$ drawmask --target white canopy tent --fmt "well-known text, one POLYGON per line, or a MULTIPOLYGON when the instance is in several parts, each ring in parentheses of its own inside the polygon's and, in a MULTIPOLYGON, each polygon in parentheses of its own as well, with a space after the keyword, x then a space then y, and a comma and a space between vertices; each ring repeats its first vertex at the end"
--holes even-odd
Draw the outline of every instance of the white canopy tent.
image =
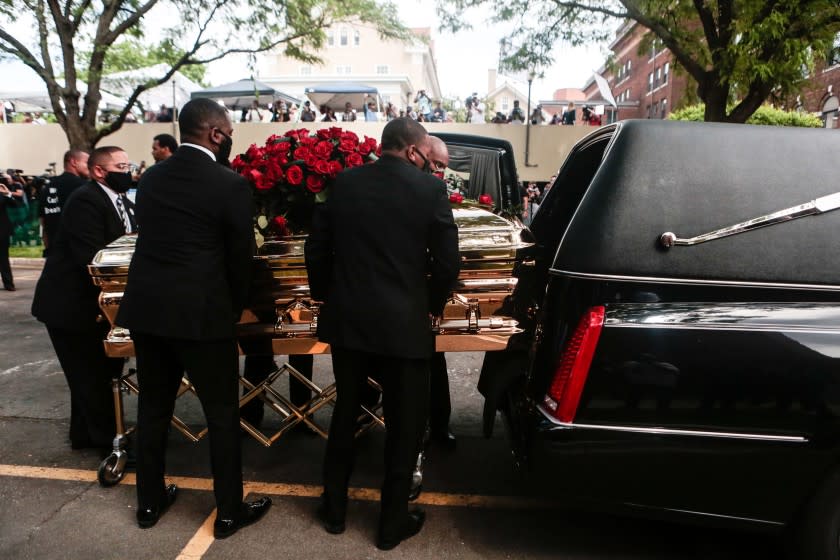
MULTIPOLYGON (((182 107, 190 98, 192 92, 200 90, 201 86, 180 73, 177 70, 169 80, 158 86, 149 89, 140 94, 137 100, 144 110, 155 110, 162 105, 178 108, 182 107)), ((164 63, 153 66, 127 71, 110 74, 103 76, 101 89, 111 94, 127 99, 138 85, 157 79, 169 72, 170 67, 164 63)))

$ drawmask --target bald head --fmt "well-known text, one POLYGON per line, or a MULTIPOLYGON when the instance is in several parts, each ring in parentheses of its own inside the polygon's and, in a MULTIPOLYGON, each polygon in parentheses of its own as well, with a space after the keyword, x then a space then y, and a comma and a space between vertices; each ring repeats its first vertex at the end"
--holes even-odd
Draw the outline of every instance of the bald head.
POLYGON ((429 135, 429 147, 430 145, 429 155, 430 165, 434 173, 442 175, 444 170, 448 167, 449 161, 449 153, 446 143, 438 137, 429 135))

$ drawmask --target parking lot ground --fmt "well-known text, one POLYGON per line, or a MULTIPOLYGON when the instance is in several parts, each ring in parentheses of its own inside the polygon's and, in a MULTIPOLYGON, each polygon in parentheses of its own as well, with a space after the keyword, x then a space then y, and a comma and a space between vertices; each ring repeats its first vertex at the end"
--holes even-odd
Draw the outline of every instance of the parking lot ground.
MULTIPOLYGON (((71 450, 68 441, 69 395, 45 331, 28 313, 39 268, 15 266, 16 292, 0 292, 0 560, 182 559, 363 559, 367 558, 442 559, 702 559, 781 558, 779 540, 762 535, 738 533, 602 515, 567 509, 562 500, 547 500, 537 492, 527 493, 513 463, 499 420, 493 438, 482 438, 480 422, 483 401, 475 389, 482 356, 478 354, 448 354, 453 405, 452 429, 458 436, 458 447, 453 453, 430 448, 421 503, 428 517, 422 532, 390 552, 379 552, 374 546, 378 509, 378 487, 382 479, 383 430, 373 430, 359 440, 346 533, 336 536, 327 534, 314 519, 325 440, 296 430, 267 449, 251 438, 243 438, 244 483, 250 497, 270 495, 275 504, 262 521, 221 542, 212 539, 214 504, 206 439, 193 444, 174 429, 170 434, 166 473, 181 489, 176 503, 153 529, 140 530, 135 522, 136 500, 132 471, 115 487, 103 488, 95 480, 99 457, 96 452, 71 450)), ((180 401, 175 412, 193 427, 201 427, 201 414, 193 396, 180 401)), ((315 359, 315 382, 327 384, 331 379, 328 356, 315 359)), ((127 397, 126 420, 132 425, 137 399, 127 397)), ((278 418, 266 417, 266 432, 277 426, 278 418)), ((330 414, 326 409, 315 418, 325 426, 330 414)))

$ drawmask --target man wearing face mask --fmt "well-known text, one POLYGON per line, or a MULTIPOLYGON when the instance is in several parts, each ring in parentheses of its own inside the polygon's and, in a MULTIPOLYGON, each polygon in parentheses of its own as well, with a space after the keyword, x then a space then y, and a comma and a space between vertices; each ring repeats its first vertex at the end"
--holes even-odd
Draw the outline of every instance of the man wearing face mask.
POLYGON ((324 464, 324 493, 317 515, 326 531, 334 534, 344 532, 349 480, 353 470, 355 423, 368 375, 374 374, 382 386, 383 409, 386 420, 385 464, 377 547, 387 551, 420 531, 426 516, 421 510, 408 511, 408 502, 412 473, 422 442, 427 416, 429 368, 428 362, 434 343, 429 315, 440 314, 459 273, 458 234, 442 182, 420 170, 429 166, 429 143, 427 131, 418 123, 406 117, 391 120, 382 130, 382 156, 374 164, 348 169, 338 175, 328 201, 316 207, 312 230, 306 241, 305 254, 311 295, 323 302, 318 324, 318 339, 330 343, 337 395, 330 426, 324 464))
POLYGON ((135 229, 133 206, 124 195, 131 184, 130 164, 126 152, 117 146, 97 148, 89 157, 88 166, 91 180, 74 191, 62 211, 62 226, 53 242, 33 297, 32 314, 45 325, 70 389, 71 404, 70 439, 73 449, 92 448, 110 450, 115 432, 115 421, 111 379, 121 374, 124 360, 106 357, 103 341, 109 329, 108 323, 96 321, 100 311, 98 304, 99 288, 91 282, 87 267, 97 252, 122 235, 135 229))
POLYGON ((217 514, 214 526, 214 538, 223 539, 261 518, 271 505, 269 497, 243 503, 238 396, 238 355, 234 329, 246 302, 254 251, 253 221, 254 209, 248 181, 225 166, 231 152, 233 127, 225 109, 210 99, 194 99, 183 106, 179 121, 182 143, 172 157, 149 168, 138 183, 137 218, 141 228, 129 272, 125 291, 116 322, 130 329, 135 346, 140 388, 137 428, 137 524, 142 528, 152 528, 176 499, 177 487, 164 481, 165 452, 168 428, 182 376, 185 371, 195 388, 207 421, 217 514))

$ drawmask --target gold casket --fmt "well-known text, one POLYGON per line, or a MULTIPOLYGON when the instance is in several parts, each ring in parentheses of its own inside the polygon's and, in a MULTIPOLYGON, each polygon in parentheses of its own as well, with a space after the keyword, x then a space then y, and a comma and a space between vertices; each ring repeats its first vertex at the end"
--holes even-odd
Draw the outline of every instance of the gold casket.
MULTIPOLYGON (((514 319, 493 315, 505 297, 512 292, 517 282, 512 275, 517 250, 530 245, 528 231, 518 224, 510 222, 482 208, 466 207, 452 210, 458 228, 461 268, 458 283, 446 306, 442 317, 434 318, 430 326, 437 334, 438 351, 465 351, 503 349, 510 336, 518 331, 514 319)), ((242 334, 270 336, 281 343, 275 346, 278 354, 321 353, 328 348, 315 342, 319 305, 310 298, 304 255, 305 235, 264 242, 254 259, 255 270, 250 304, 243 314, 239 327, 242 334)), ((134 353, 128 330, 115 326, 115 320, 124 289, 136 239, 136 235, 125 235, 99 252, 88 267, 94 283, 101 287, 100 308, 112 327, 105 342, 107 353, 112 356, 129 356, 134 353)))

